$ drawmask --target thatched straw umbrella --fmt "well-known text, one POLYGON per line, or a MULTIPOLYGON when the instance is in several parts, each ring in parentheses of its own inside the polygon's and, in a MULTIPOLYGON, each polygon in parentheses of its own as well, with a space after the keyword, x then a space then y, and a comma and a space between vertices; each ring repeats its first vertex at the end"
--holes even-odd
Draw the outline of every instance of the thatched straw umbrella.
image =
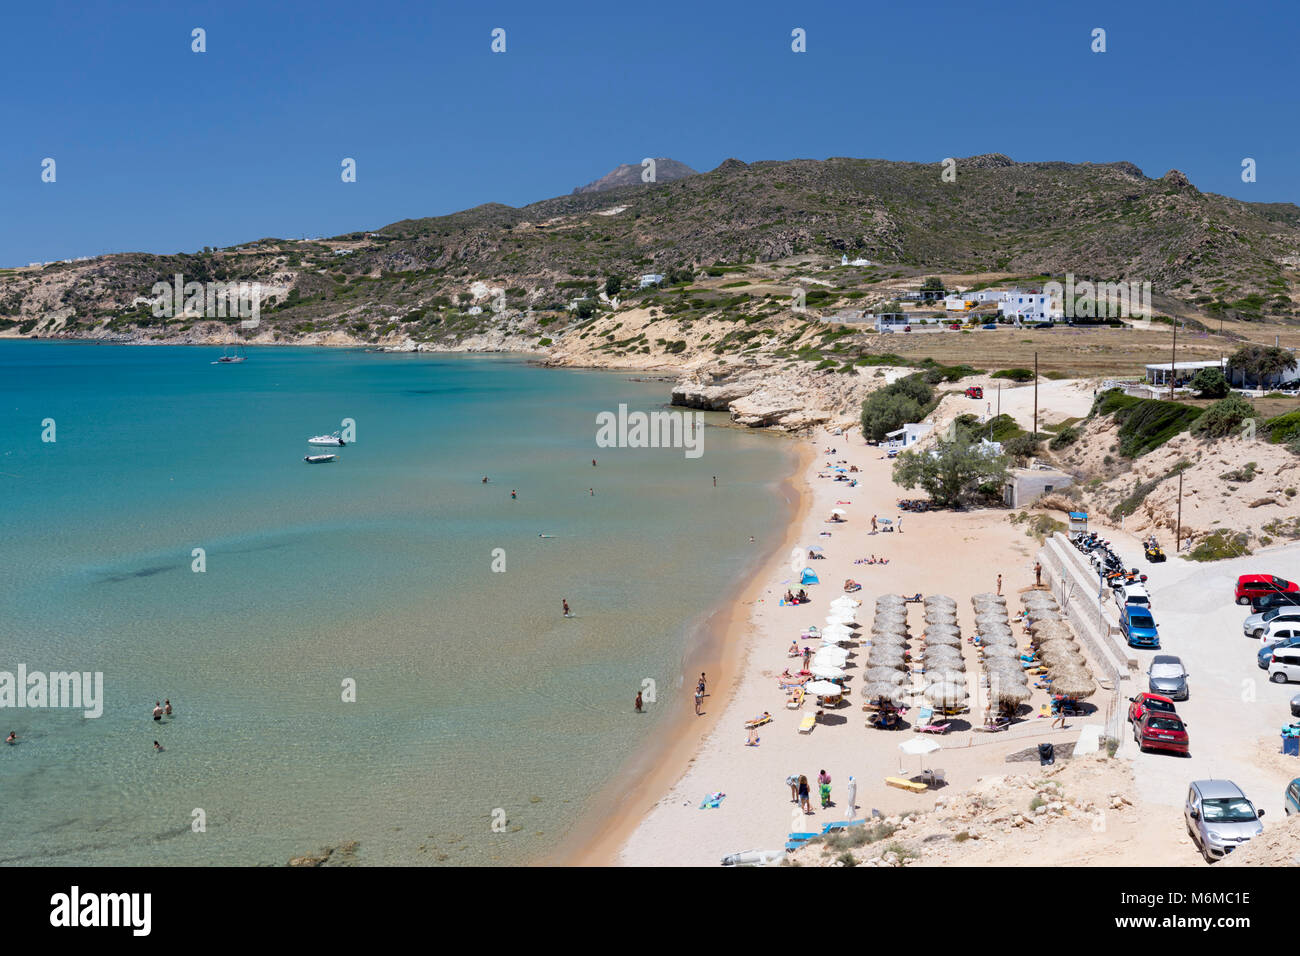
POLYGON ((905 637, 908 635, 908 629, 905 623, 901 622, 878 622, 872 626, 870 633, 873 637, 877 635, 888 634, 896 634, 905 637))
POLYGON ((933 669, 927 670, 923 676, 928 684, 941 682, 954 683, 963 686, 967 686, 968 678, 964 670, 941 665, 933 669))
POLYGON ((1022 594, 1020 599, 1023 606, 1047 606, 1056 607, 1058 603, 1054 596, 1045 591, 1033 590, 1022 594))
POLYGON ((869 655, 867 663, 869 667, 881 666, 892 667, 898 669, 903 669, 907 667, 902 649, 889 647, 874 647, 869 655))
POLYGON ((1083 665, 1083 657, 1077 649, 1064 642, 1056 641, 1047 645, 1041 646, 1038 650, 1039 659, 1045 664, 1052 666, 1075 664, 1083 665))
POLYGON ((937 623, 941 622, 954 623, 957 617, 956 610, 942 607, 930 608, 924 611, 924 620, 928 623, 937 623))
POLYGON ((1097 683, 1084 671, 1071 669, 1058 674, 1053 670, 1051 689, 1054 694, 1058 693, 1072 699, 1084 699, 1093 694, 1097 689, 1097 683))
POLYGON ((900 685, 877 681, 866 684, 861 691, 862 697, 867 700, 884 700, 894 703, 902 703, 909 699, 911 692, 910 688, 900 685))
POLYGON ((971 596, 972 603, 995 603, 1005 605, 1006 601, 1006 597, 990 592, 982 592, 971 596))
POLYGON ((927 596, 923 598, 923 606, 927 609, 934 607, 948 607, 956 610, 957 602, 949 596, 937 594, 927 596))
POLYGON ((1014 634, 1009 628, 1005 628, 993 626, 977 632, 979 637, 980 643, 985 644, 997 643, 1018 644, 1019 642, 1014 634))
POLYGON ((933 706, 940 708, 949 708, 958 706, 964 703, 968 696, 966 689, 963 685, 948 682, 931 683, 925 690, 924 695, 933 706))
POLYGON ((865 680, 869 682, 883 682, 893 684, 905 683, 907 677, 903 672, 893 668, 881 666, 869 666, 864 673, 865 680))
POLYGON ((986 661, 997 659, 1018 660, 1019 656, 1018 648, 1006 645, 991 645, 983 648, 983 659, 986 661))
POLYGON ((998 682, 990 688, 990 694, 992 699, 1004 704, 1017 705, 1032 698, 1032 692, 1026 685, 1003 682, 998 682))
POLYGON ((1040 619, 1033 621, 1028 629, 1030 633, 1041 639, 1050 636, 1058 636, 1073 640, 1075 635, 1072 627, 1065 620, 1050 620, 1040 619))
POLYGON ((1059 621, 1063 620, 1059 610, 1044 608, 1032 608, 1027 611, 1032 626, 1041 621, 1059 621))
POLYGON ((876 598, 875 606, 878 610, 884 607, 893 607, 906 608, 906 602, 902 596, 897 594, 882 594, 876 598))
POLYGON ((924 642, 927 647, 938 646, 948 646, 960 648, 962 645, 962 640, 959 634, 947 632, 931 632, 927 631, 924 637, 924 642))

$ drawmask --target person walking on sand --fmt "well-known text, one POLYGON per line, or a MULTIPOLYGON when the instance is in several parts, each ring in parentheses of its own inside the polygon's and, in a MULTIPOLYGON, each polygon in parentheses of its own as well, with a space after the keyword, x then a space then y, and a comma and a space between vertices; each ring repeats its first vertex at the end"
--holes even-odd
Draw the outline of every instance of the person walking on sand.
POLYGON ((896 520, 895 528, 897 533, 901 534, 902 517, 900 513, 896 520))
POLYGON ((1041 588, 1041 577, 1042 567, 1040 562, 1036 562, 1034 569, 1035 570, 1036 586, 1041 588))
POLYGON ((153 720, 160 721, 163 714, 163 710, 161 702, 156 701, 156 703, 152 713, 153 720))
POLYGON ((847 819, 853 819, 856 815, 856 801, 857 785, 856 780, 853 776, 849 776, 847 786, 847 800, 848 806, 846 816, 847 819))
POLYGON ((697 687, 694 697, 695 715, 702 715, 701 707, 703 698, 703 691, 697 687))
POLYGON ((643 701, 642 692, 638 690, 635 700, 635 709, 637 713, 643 713, 643 701))
POLYGON ((1002 575, 999 573, 997 577, 997 585, 996 594, 1000 596, 1002 587, 1002 575))
POLYGON ((790 787, 791 795, 791 802, 799 803, 799 774, 791 774, 785 779, 785 783, 790 787))
POLYGON ((704 672, 701 673, 698 683, 698 690, 703 696, 706 692, 706 677, 704 672))
POLYGON ((798 794, 799 804, 804 813, 810 815, 814 813, 810 806, 810 787, 806 776, 800 775, 798 782, 798 794))
POLYGON ((873 534, 877 533, 877 516, 873 515, 871 519, 871 533, 873 534))
POLYGON ((563 616, 567 618, 571 616, 570 606, 568 604, 567 599, 562 599, 563 616))

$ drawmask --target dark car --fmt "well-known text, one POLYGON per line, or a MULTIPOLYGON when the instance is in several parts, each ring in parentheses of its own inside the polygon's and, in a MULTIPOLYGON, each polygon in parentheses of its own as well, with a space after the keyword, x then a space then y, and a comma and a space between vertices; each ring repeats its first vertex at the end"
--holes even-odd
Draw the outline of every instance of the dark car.
MULTIPOLYGON (((1271 661, 1274 649, 1300 648, 1300 637, 1285 637, 1262 646, 1257 655, 1257 663, 1260 669, 1267 669, 1271 661)), ((1295 710, 1293 706, 1293 715, 1295 710)))
POLYGON ((1146 712, 1154 712, 1177 715, 1174 702, 1167 697, 1156 694, 1144 692, 1130 699, 1127 719, 1131 722, 1139 721, 1146 712))
POLYGON ((1290 700, 1290 709, 1292 716, 1300 717, 1300 694, 1298 694, 1290 700))
POLYGON ((1054 328, 1054 323, 1048 321, 1044 321, 1033 325, 1033 329, 1050 329, 1054 328))
POLYGON ((1147 709, 1140 720, 1134 722, 1134 738, 1141 751, 1156 749, 1185 755, 1189 753, 1189 739, 1185 723, 1176 715, 1147 709))
POLYGON ((980 326, 984 330, 996 330, 999 326, 995 323, 987 323, 980 326))
POLYGON ((1253 613, 1258 613, 1280 607, 1300 607, 1300 594, 1281 592, 1269 592, 1251 596, 1250 603, 1253 613))

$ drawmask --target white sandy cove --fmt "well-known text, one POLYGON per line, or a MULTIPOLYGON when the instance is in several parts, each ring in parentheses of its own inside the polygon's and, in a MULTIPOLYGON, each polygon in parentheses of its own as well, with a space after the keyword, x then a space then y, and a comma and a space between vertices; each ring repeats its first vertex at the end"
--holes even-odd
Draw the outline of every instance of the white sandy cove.
MULTIPOLYGON (((878 593, 944 593, 956 599, 963 638, 975 632, 970 595, 995 589, 999 571, 1011 614, 1019 610, 1018 591, 1033 584, 1035 541, 1009 522, 1007 511, 903 513, 902 533, 869 534, 872 514, 899 520, 898 498, 925 497, 920 491, 899 490, 891 481, 891 465, 881 448, 866 446, 856 431, 849 437, 819 433, 815 440, 818 453, 803 479, 813 499, 799 543, 822 546, 827 559, 808 562, 823 583, 808 587, 813 603, 783 608, 777 603, 788 588, 799 589, 789 554, 774 555, 762 572, 765 586, 750 616, 740 676, 713 674, 705 708, 724 708, 718 727, 703 740, 688 770, 642 821, 623 846, 617 862, 624 865, 718 865, 725 855, 741 851, 781 849, 790 831, 820 832, 823 823, 847 818, 846 787, 850 774, 857 778, 858 816, 931 809, 943 789, 918 795, 885 786, 886 775, 914 775, 922 767, 945 770, 949 793, 969 787, 980 776, 1023 771, 1036 764, 1004 763, 1005 755, 1043 741, 1073 742, 1090 718, 1072 718, 1067 729, 1050 729, 1050 721, 1029 717, 1002 734, 963 730, 932 737, 944 750, 922 758, 901 755, 897 745, 919 735, 911 730, 884 731, 868 728, 858 692, 868 648, 859 645, 850 661, 849 705, 827 712, 828 719, 807 735, 796 732, 801 717, 816 710, 811 698, 800 711, 787 710, 777 675, 799 661, 786 656, 791 642, 809 625, 824 626, 830 602, 841 594, 846 577, 862 583, 857 620, 869 632, 878 593), (784 780, 792 772, 808 776, 815 814, 798 814, 784 780), (858 487, 816 476, 831 473, 826 463, 843 459, 860 467, 858 487), (761 728, 758 747, 746 746, 745 720, 766 711, 775 719, 761 728), (832 808, 821 810, 815 777, 823 768, 832 775, 832 808), (725 792, 720 809, 698 809, 706 794, 725 792), (873 554, 890 558, 889 565, 855 565, 853 560, 873 554), (832 508, 845 509, 848 523, 826 524, 832 508), (834 446, 836 455, 819 453, 834 446)), ((924 624, 921 604, 908 605, 913 635, 919 636, 924 624)), ((971 681, 979 675, 978 657, 968 643, 963 648, 971 681)), ((1035 714, 1049 698, 1038 689, 1030 704, 1035 714)))

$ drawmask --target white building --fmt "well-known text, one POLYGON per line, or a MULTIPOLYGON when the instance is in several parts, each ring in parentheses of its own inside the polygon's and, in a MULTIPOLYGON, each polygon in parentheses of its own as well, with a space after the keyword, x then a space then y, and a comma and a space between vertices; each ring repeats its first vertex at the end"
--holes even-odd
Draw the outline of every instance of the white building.
POLYGON ((998 302, 1000 314, 1014 319, 1019 322, 1029 322, 1054 321, 1064 316, 1060 303, 1047 294, 1036 290, 1015 290, 999 293, 998 302))
POLYGON ((888 313, 876 314, 868 313, 866 319, 872 322, 877 332, 901 330, 912 323, 910 319, 905 313, 888 313))
POLYGON ((908 423, 899 429, 886 434, 892 445, 901 443, 901 447, 906 448, 914 444, 932 430, 932 424, 924 423, 908 423))
POLYGON ((1154 363, 1145 365, 1145 374, 1147 383, 1154 386, 1169 386, 1171 368, 1176 383, 1189 382, 1201 370, 1207 368, 1221 369, 1226 378, 1229 373, 1226 367, 1226 358, 1215 361, 1182 361, 1175 363, 1154 363))
POLYGON ((645 274, 640 277, 638 289, 644 289, 653 285, 659 285, 664 280, 664 276, 660 274, 645 274))

